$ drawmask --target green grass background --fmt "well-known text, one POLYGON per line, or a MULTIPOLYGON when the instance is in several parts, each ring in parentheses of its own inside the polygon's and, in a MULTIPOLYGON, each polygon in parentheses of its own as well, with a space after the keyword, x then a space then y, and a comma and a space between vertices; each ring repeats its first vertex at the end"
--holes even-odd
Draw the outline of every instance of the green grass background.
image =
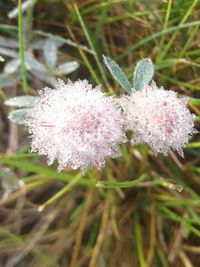
MULTIPOLYGON (((185 158, 181 158, 175 153, 171 151, 168 157, 161 156, 155 157, 146 145, 130 146, 125 144, 121 148, 123 156, 115 160, 108 160, 102 172, 88 171, 85 176, 69 169, 60 173, 56 172, 56 166, 48 167, 44 159, 34 154, 29 154, 27 148, 28 139, 24 128, 20 126, 18 132, 19 145, 16 153, 8 153, 8 147, 3 143, 0 158, 1 168, 10 168, 10 171, 25 182, 25 188, 10 193, 8 197, 0 199, 0 266, 62 267, 200 267, 200 178, 200 142, 197 134, 184 150, 185 158)), ((156 70, 155 80, 159 85, 190 97, 189 108, 197 116, 195 122, 197 130, 199 126, 200 84, 200 2, 196 0, 165 0, 161 1, 151 0, 82 0, 78 1, 56 0, 38 0, 33 9, 21 14, 20 9, 21 5, 20 1, 0 1, 0 36, 18 38, 21 63, 21 77, 16 88, 1 88, 1 107, 4 118, 4 133, 7 143, 11 132, 11 125, 6 118, 9 111, 3 107, 3 101, 12 95, 37 94, 37 82, 28 77, 24 62, 24 50, 22 20, 26 18, 33 40, 44 37, 62 38, 65 42, 68 38, 74 41, 77 47, 66 45, 61 48, 62 52, 79 62, 81 66, 76 72, 62 79, 88 79, 93 85, 101 83, 103 90, 110 94, 121 94, 122 90, 109 74, 102 62, 102 53, 115 59, 131 80, 133 67, 140 58, 150 57, 155 64, 156 70), (19 5, 18 19, 8 19, 7 12, 19 5), (89 52, 83 50, 81 45, 88 46, 89 52)))

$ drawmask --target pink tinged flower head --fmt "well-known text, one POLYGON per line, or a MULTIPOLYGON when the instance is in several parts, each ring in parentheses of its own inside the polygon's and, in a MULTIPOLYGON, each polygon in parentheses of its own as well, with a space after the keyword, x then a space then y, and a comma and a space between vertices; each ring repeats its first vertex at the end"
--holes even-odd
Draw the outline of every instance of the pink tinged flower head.
POLYGON ((88 167, 96 166, 99 170, 104 165, 106 157, 116 157, 120 155, 118 144, 126 142, 126 136, 123 130, 124 120, 120 108, 113 98, 106 95, 100 91, 99 85, 93 89, 87 80, 65 83, 59 80, 55 89, 45 88, 39 92, 40 96, 33 107, 27 115, 26 125, 29 127, 29 131, 32 139, 31 148, 32 151, 48 157, 48 163, 51 164, 57 159, 59 165, 58 169, 59 171, 66 167, 70 167, 74 169, 80 168, 82 172, 88 167))
POLYGON ((182 147, 187 144, 193 133, 195 133, 194 126, 194 117, 186 107, 188 99, 184 98, 177 98, 177 94, 173 91, 164 90, 163 88, 157 89, 155 82, 150 85, 145 85, 141 91, 133 91, 131 95, 122 97, 121 102, 126 114, 127 128, 128 129, 133 131, 132 143, 137 144, 141 142, 145 142, 151 147, 155 154, 162 153, 166 156, 171 148, 176 151, 183 157, 183 152, 182 147))

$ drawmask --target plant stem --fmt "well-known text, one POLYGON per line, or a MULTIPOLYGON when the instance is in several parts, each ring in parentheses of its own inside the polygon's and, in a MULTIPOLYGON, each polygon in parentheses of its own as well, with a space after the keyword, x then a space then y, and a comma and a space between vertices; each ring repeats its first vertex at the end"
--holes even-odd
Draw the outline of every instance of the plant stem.
POLYGON ((19 44, 20 54, 21 70, 21 74, 22 80, 23 90, 25 94, 28 94, 27 78, 25 64, 24 50, 23 39, 23 35, 22 18, 22 1, 20 0, 18 0, 18 34, 19 44))
POLYGON ((114 188, 112 189, 121 188, 128 188, 133 187, 138 184, 145 180, 148 177, 146 173, 143 174, 138 178, 132 181, 121 182, 107 181, 98 181, 96 185, 97 187, 108 188, 114 188))

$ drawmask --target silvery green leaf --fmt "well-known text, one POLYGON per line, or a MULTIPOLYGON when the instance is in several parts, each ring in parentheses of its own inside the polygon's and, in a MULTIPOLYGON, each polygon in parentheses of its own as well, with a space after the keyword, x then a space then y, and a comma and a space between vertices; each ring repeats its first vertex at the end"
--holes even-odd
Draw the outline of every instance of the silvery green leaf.
POLYGON ((10 57, 16 58, 17 56, 18 58, 19 53, 13 50, 1 47, 0 48, 0 54, 10 57))
POLYGON ((80 67, 78 66, 80 66, 78 62, 74 61, 70 61, 72 62, 66 62, 58 66, 59 73, 60 72, 63 74, 69 74, 73 72, 74 71, 80 67))
MULTIPOLYGON (((70 39, 66 39, 62 37, 49 33, 38 30, 35 30, 34 32, 39 35, 44 36, 50 38, 54 41, 56 42, 57 47, 58 47, 64 44, 71 45, 69 46, 80 48, 85 51, 89 53, 94 55, 95 53, 94 51, 83 45, 77 44, 79 43, 74 42, 70 39)), ((40 42, 43 40, 39 40, 39 44, 37 40, 35 43, 31 44, 31 48, 36 49, 41 49, 43 47, 43 43, 42 42, 40 47, 40 42)))
POLYGON ((113 60, 108 57, 104 56, 103 57, 104 63, 109 70, 115 80, 119 82, 123 89, 129 93, 131 92, 131 85, 127 78, 126 77, 124 73, 117 63, 113 60))
POLYGON ((57 79, 51 75, 41 72, 39 72, 35 70, 34 70, 29 71, 37 78, 40 80, 44 81, 48 83, 53 86, 55 86, 57 83, 57 79))
POLYGON ((14 59, 13 59, 5 64, 4 68, 4 72, 9 74, 13 73, 17 71, 20 65, 20 59, 18 58, 14 59))
MULTIPOLYGON (((29 7, 33 5, 38 1, 36 0, 28 0, 24 2, 23 1, 21 8, 22 6, 22 12, 26 12, 24 11, 28 10, 29 7)), ((18 13, 18 9, 17 7, 15 8, 11 11, 8 13, 8 18, 12 19, 13 18, 17 17, 18 13)))
POLYGON ((48 73, 48 71, 46 67, 34 58, 33 57, 32 55, 26 52, 25 55, 25 64, 27 69, 30 70, 35 70, 39 72, 48 73))
POLYGON ((57 60, 57 47, 54 41, 50 39, 47 39, 44 45, 43 50, 45 60, 47 64, 50 68, 54 68, 56 66, 57 60))
POLYGON ((21 187, 23 181, 18 178, 13 171, 8 168, 3 168, 0 170, 1 184, 2 188, 6 191, 10 191, 11 192, 15 190, 16 190, 21 187))
POLYGON ((57 48, 63 45, 64 43, 63 41, 58 39, 59 40, 55 39, 50 38, 46 39, 40 39, 31 43, 30 46, 33 49, 44 50, 45 45, 47 40, 51 39, 50 40, 55 44, 57 48))
POLYGON ((18 83, 20 77, 19 74, 13 73, 15 74, 10 74, 2 73, 4 74, 0 74, 0 88, 3 88, 12 86, 16 84, 17 84, 17 81, 18 83))
POLYGON ((8 99, 4 102, 5 105, 19 107, 33 107, 35 102, 38 98, 37 96, 30 96, 26 95, 28 96, 19 96, 8 99))
POLYGON ((133 88, 136 90, 141 90, 144 85, 149 83, 152 79, 154 74, 154 66, 151 60, 152 59, 146 58, 141 60, 137 63, 137 64, 134 71, 133 80, 133 88))
POLYGON ((30 109, 24 108, 22 109, 18 109, 14 110, 9 113, 8 118, 13 122, 19 124, 24 124, 27 117, 26 118, 27 114, 27 111, 30 109))
POLYGON ((39 49, 37 50, 41 49, 42 50, 45 44, 46 40, 47 39, 39 39, 39 40, 31 42, 30 44, 30 48, 34 50, 35 49, 39 49))
POLYGON ((19 44, 18 41, 17 41, 14 39, 2 37, 0 35, 0 46, 3 46, 9 48, 19 48, 19 44))

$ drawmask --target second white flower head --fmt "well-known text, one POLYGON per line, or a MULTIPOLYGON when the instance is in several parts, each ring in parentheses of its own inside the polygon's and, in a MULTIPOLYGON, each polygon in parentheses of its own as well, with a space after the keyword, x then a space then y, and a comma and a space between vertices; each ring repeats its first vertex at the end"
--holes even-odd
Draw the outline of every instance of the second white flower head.
POLYGON ((121 98, 121 103, 125 111, 126 117, 127 129, 133 131, 132 143, 137 144, 141 142, 147 143, 153 150, 155 154, 160 153, 167 155, 170 149, 176 150, 182 157, 183 155, 182 147, 187 144, 193 133, 195 132, 194 127, 194 117, 187 108, 187 98, 177 98, 177 94, 173 91, 165 90, 162 87, 158 89, 154 82, 150 85, 146 85, 139 91, 133 90, 130 96, 125 96, 121 98))

